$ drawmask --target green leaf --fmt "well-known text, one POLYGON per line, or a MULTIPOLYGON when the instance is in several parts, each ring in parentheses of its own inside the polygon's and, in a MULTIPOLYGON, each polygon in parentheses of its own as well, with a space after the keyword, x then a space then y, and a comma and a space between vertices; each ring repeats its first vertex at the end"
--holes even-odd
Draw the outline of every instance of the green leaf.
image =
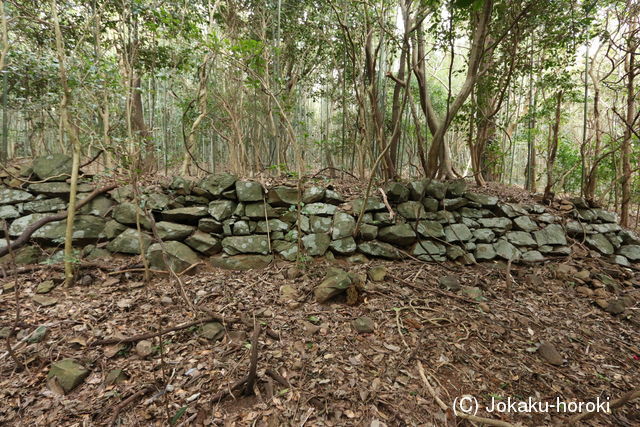
POLYGON ((173 417, 171 417, 170 422, 171 425, 175 425, 178 420, 186 411, 188 407, 189 406, 183 406, 175 413, 173 417))

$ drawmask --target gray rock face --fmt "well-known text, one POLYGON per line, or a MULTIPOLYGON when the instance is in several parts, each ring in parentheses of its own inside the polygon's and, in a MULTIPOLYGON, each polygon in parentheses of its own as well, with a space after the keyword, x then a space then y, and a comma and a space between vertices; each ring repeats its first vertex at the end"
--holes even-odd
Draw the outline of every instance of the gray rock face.
POLYGON ((296 188, 283 186, 280 186, 271 188, 268 192, 268 203, 274 206, 281 206, 296 205, 298 202, 298 192, 296 188))
POLYGON ((384 189, 387 197, 388 201, 392 203, 403 203, 409 199, 410 191, 406 186, 401 183, 397 182, 391 182, 386 184, 384 189))
POLYGON ((612 255, 614 251, 614 247, 604 234, 592 234, 586 237, 585 242, 592 248, 605 255, 612 255))
POLYGON ((65 182, 46 182, 44 183, 37 183, 29 185, 29 190, 35 193, 44 195, 52 197, 69 195, 70 189, 70 185, 65 182))
POLYGON ((34 196, 28 192, 20 190, 13 189, 7 188, 0 188, 0 205, 13 204, 29 201, 35 198, 34 196))
POLYGON ((218 221, 211 218, 201 218, 198 222, 198 229, 203 232, 208 233, 218 233, 222 232, 222 227, 223 229, 222 223, 218 221))
POLYGON ((566 245, 567 243, 565 234, 563 228, 558 224, 548 224, 544 229, 537 231, 533 232, 535 239, 539 246, 548 245, 566 245))
POLYGON ((592 211, 596 216, 597 218, 603 222, 608 223, 616 223, 618 220, 617 214, 614 212, 607 211, 603 209, 593 209, 592 211))
POLYGON ((296 243, 282 240, 275 240, 272 244, 273 249, 284 259, 288 261, 296 261, 298 254, 298 247, 296 243))
POLYGON ((488 229, 477 229, 473 231, 474 238, 475 236, 476 241, 486 243, 490 243, 494 241, 495 239, 495 234, 492 230, 488 229))
POLYGON ((445 198, 447 191, 447 186, 443 183, 436 180, 426 180, 425 185, 425 194, 436 199, 440 200, 445 198))
POLYGON ((352 209, 355 214, 359 214, 363 206, 365 206, 365 212, 370 212, 384 210, 386 209, 385 204, 375 198, 369 197, 367 201, 366 205, 364 205, 364 199, 361 198, 352 200, 351 203, 352 209))
POLYGON ((501 231, 510 230, 512 226, 512 221, 507 218, 497 217, 494 218, 482 218, 478 220, 481 225, 486 228, 496 229, 501 231))
POLYGON ((145 252, 151 243, 151 237, 145 233, 139 234, 137 230, 131 229, 127 229, 119 235, 107 245, 107 249, 112 252, 131 254, 141 254, 140 245, 140 237, 142 240, 142 250, 145 252))
MULTIPOLYGON (((102 237, 106 222, 104 218, 87 215, 76 215, 74 219, 74 228, 72 238, 74 242, 86 242, 95 241, 102 237)), ((49 223, 39 229, 32 235, 32 239, 44 241, 51 243, 59 243, 64 241, 66 230, 66 220, 49 223)))
POLYGON ((443 226, 439 222, 431 221, 420 221, 418 224, 417 231, 419 235, 426 238, 430 238, 441 239, 445 238, 445 234, 443 226))
POLYGON ((506 239, 514 245, 519 246, 536 246, 536 241, 532 238, 530 233, 522 231, 514 231, 506 233, 506 239))
POLYGON ((379 230, 377 238, 384 242, 399 246, 410 246, 416 239, 416 235, 415 233, 409 224, 398 224, 392 226, 384 227, 379 230))
POLYGON ((442 244, 428 240, 419 240, 415 245, 412 252, 412 255, 422 260, 429 261, 433 261, 434 257, 438 257, 434 260, 440 260, 440 257, 446 253, 446 248, 442 244))
POLYGON ((211 258, 211 264, 215 267, 230 270, 245 270, 262 269, 269 265, 273 260, 273 256, 269 255, 239 255, 231 257, 217 257, 211 258))
POLYGON ((278 219, 270 219, 267 221, 258 221, 254 231, 257 233, 268 233, 266 232, 272 233, 280 231, 281 232, 286 232, 290 229, 289 224, 278 219))
POLYGON ((632 261, 639 261, 640 259, 640 245, 625 245, 620 248, 618 252, 621 255, 632 261))
MULTIPOLYGON (((136 214, 137 208, 133 203, 125 202, 115 207, 112 213, 112 217, 117 221, 122 224, 127 225, 136 225, 136 214)), ((141 210, 139 212, 139 219, 140 225, 146 229, 150 229, 151 227, 150 222, 141 210)))
POLYGON ((12 205, 7 205, 3 206, 0 206, 0 219, 12 219, 17 218, 21 215, 20 214, 16 208, 12 205))
POLYGON ((467 192, 465 195, 466 198, 472 202, 485 207, 491 207, 496 206, 499 201, 497 197, 481 194, 467 192))
POLYGON ((241 202, 255 202, 263 200, 263 190, 262 186, 259 182, 247 181, 235 181, 235 188, 237 199, 241 202))
POLYGON ((322 303, 346 291, 347 288, 351 285, 352 281, 349 275, 345 271, 338 269, 334 269, 329 271, 326 277, 314 290, 314 295, 317 302, 322 303))
POLYGON ((269 241, 266 235, 251 235, 249 236, 235 236, 225 237, 222 241, 222 247, 226 253, 231 255, 242 254, 258 254, 267 255, 269 252, 269 241))
POLYGON ((445 236, 447 242, 465 242, 470 240, 474 237, 471 232, 467 226, 463 224, 452 224, 444 228, 445 236))
MULTIPOLYGON (((439 205, 439 201, 436 199, 428 197, 427 197, 422 200, 422 203, 427 213, 434 213, 438 211, 439 205)), ((429 218, 426 215, 425 218, 429 218)))
POLYGON ((329 247, 331 240, 327 234, 321 233, 312 233, 302 237, 302 242, 306 251, 309 256, 323 256, 329 247))
POLYGON ((186 238, 191 235, 195 231, 195 227, 187 225, 175 223, 164 221, 159 221, 156 225, 159 237, 163 240, 182 240, 186 238))
POLYGON ((336 206, 326 203, 310 203, 312 204, 305 205, 302 209, 302 213, 306 215, 319 215, 330 216, 334 215, 337 210, 336 206))
POLYGON ((591 227, 595 232, 600 233, 615 233, 621 230, 621 228, 618 224, 614 223, 606 223, 602 224, 592 224, 591 227))
POLYGON ((211 216, 216 220, 221 222, 231 217, 237 206, 236 202, 229 200, 217 200, 209 203, 208 211, 211 216))
POLYGON ((65 201, 59 198, 55 198, 51 199, 44 199, 34 200, 23 204, 23 212, 28 213, 38 213, 55 212, 66 209, 67 205, 65 201))
POLYGON ((426 212, 423 204, 417 201, 408 201, 398 205, 397 210, 398 214, 408 220, 422 219, 426 218, 426 212))
POLYGON ((357 247, 355 240, 350 236, 335 240, 331 240, 330 247, 333 252, 340 255, 351 255, 356 251, 357 247))
POLYGON ((500 211, 505 215, 510 218, 514 218, 514 217, 527 215, 528 213, 522 206, 510 203, 506 203, 499 206, 500 211))
POLYGON ((590 234, 593 230, 590 224, 582 223, 578 221, 571 220, 566 222, 566 231, 569 236, 577 237, 581 237, 585 234, 590 234))
POLYGON ((320 202, 324 199, 325 195, 325 189, 322 187, 316 186, 312 186, 304 190, 302 199, 305 204, 320 202))
POLYGON ((237 180, 237 177, 233 175, 226 173, 215 175, 210 175, 202 180, 198 186, 208 193, 210 195, 214 197, 218 197, 222 195, 223 192, 232 188, 237 180))
POLYGON ((540 262, 544 261, 544 257, 539 251, 535 250, 531 250, 526 252, 522 254, 522 261, 527 262, 540 262))
POLYGON ((180 242, 174 241, 167 241, 163 243, 166 253, 167 265, 164 260, 162 246, 159 242, 150 246, 147 250, 147 257, 151 268, 161 270, 171 268, 174 272, 178 273, 183 271, 192 265, 201 261, 196 253, 191 250, 188 246, 180 242))
POLYGON ((326 202, 329 203, 338 205, 344 203, 344 197, 340 194, 334 190, 330 189, 326 189, 325 193, 325 197, 324 197, 326 202))
POLYGON ((272 218, 277 217, 277 214, 273 207, 269 204, 259 203, 250 203, 245 205, 245 216, 254 219, 265 219, 265 215, 268 218, 272 218))
POLYGON ((517 260, 521 257, 521 253, 515 246, 510 243, 505 239, 499 239, 493 246, 495 251, 498 256, 507 260, 513 260, 513 261, 517 260))
POLYGON ((332 239, 337 240, 348 237, 352 237, 355 230, 356 220, 350 215, 346 213, 342 212, 338 212, 333 216, 332 239))
POLYGON ((454 197, 461 197, 465 194, 467 186, 466 181, 459 179, 460 180, 455 180, 448 183, 447 188, 447 194, 454 197))
POLYGON ((408 186, 410 193, 410 200, 417 201, 421 201, 426 191, 426 180, 421 180, 417 181, 413 181, 408 184, 408 186))
POLYGON ((328 233, 331 229, 332 219, 333 218, 329 217, 313 216, 310 217, 309 222, 310 220, 310 228, 312 233, 328 233))
POLYGON ((363 253, 367 255, 389 259, 398 259, 402 258, 402 254, 393 246, 387 243, 382 242, 375 240, 370 241, 362 242, 358 244, 358 250, 363 253))
POLYGON ((64 391, 65 393, 69 393, 83 382, 90 372, 82 365, 73 359, 63 359, 53 364, 50 369, 47 376, 49 378, 55 378, 60 386, 64 391))
POLYGON ((207 207, 203 206, 194 206, 192 207, 178 208, 165 211, 161 212, 161 216, 164 220, 176 222, 183 222, 189 224, 197 224, 200 219, 205 217, 209 215, 207 207))
POLYGON ((376 239, 378 232, 378 227, 374 225, 368 224, 364 224, 364 223, 360 225, 359 235, 358 238, 364 241, 368 241, 376 239))
POLYGON ((174 176, 170 184, 169 188, 174 191, 179 195, 187 195, 190 193, 193 183, 185 178, 178 176, 174 176))
POLYGON ((114 220, 108 220, 105 224, 103 231, 103 235, 108 239, 113 239, 123 232, 127 229, 127 227, 114 220))
POLYGON ((474 254, 475 258, 480 261, 481 260, 491 260, 495 258, 497 254, 494 248, 494 245, 486 243, 479 243, 476 247, 474 254))
POLYGON ((51 154, 49 155, 35 158, 32 165, 35 175, 41 180, 50 179, 48 180, 62 181, 66 180, 71 174, 72 166, 72 160, 70 157, 63 154, 51 154))
POLYGON ((450 211, 457 210, 467 205, 469 202, 466 198, 458 197, 459 198, 448 199, 444 199, 443 201, 443 205, 444 209, 450 211))
POLYGON ((513 221, 517 229, 527 232, 531 232, 537 230, 539 228, 536 223, 532 220, 531 220, 529 216, 518 216, 520 217, 516 217, 513 221))
MULTIPOLYGON (((102 195, 99 195, 93 199, 86 205, 82 207, 79 211, 80 213, 104 217, 110 212, 113 207, 114 203, 112 200, 102 195)), ((78 196, 79 201, 84 199, 87 193, 79 193, 78 196)), ((57 200, 62 200, 60 199, 49 199, 54 201, 57 200)))

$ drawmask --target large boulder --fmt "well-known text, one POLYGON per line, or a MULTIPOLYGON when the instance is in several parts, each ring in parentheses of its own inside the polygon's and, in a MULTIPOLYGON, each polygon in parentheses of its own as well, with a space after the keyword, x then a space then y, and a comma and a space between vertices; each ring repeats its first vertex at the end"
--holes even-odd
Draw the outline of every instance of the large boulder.
POLYGON ((63 154, 52 154, 35 158, 32 165, 35 175, 41 180, 60 181, 64 181, 71 175, 72 169, 72 158, 63 154))
POLYGON ((167 241, 162 244, 158 243, 153 244, 148 248, 146 253, 149 265, 153 269, 164 270, 168 268, 178 273, 183 271, 192 265, 201 261, 196 253, 183 243, 175 241, 167 241), (163 245, 166 252, 163 257, 163 245), (165 264, 165 256, 168 264, 165 264))
POLYGON ((201 180, 198 186, 208 193, 210 195, 214 197, 220 197, 222 193, 232 188, 237 180, 237 177, 233 175, 226 173, 222 173, 224 174, 210 175, 202 180, 201 180))

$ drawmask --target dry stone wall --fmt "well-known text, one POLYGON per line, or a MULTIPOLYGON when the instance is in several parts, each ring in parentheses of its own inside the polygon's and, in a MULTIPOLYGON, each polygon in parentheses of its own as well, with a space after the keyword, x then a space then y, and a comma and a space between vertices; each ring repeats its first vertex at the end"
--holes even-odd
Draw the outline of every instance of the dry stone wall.
MULTIPOLYGON (((539 204, 518 204, 503 202, 496 197, 469 191, 464 180, 444 183, 433 180, 418 180, 407 183, 393 182, 383 187, 391 210, 378 198, 346 200, 330 186, 308 185, 300 196, 296 187, 276 186, 265 190, 259 182, 240 180, 228 173, 209 176, 197 182, 175 176, 166 188, 141 188, 142 203, 153 215, 158 235, 164 243, 154 241, 151 220, 143 217, 141 236, 136 229, 136 212, 131 187, 125 185, 96 198, 80 210, 75 221, 74 242, 83 258, 103 258, 115 253, 136 255, 145 252, 153 268, 164 269, 163 245, 173 269, 180 271, 205 258, 216 266, 237 269, 257 268, 267 264, 276 256, 292 262, 307 257, 333 256, 351 257, 354 262, 364 256, 395 260, 410 256, 426 261, 441 262, 449 260, 466 263, 503 259, 518 262, 541 262, 550 257, 570 255, 572 241, 576 239, 612 262, 625 266, 640 262, 640 239, 633 233, 619 227, 615 213, 590 207, 581 199, 565 201, 554 212, 539 204), (356 234, 356 219, 363 206, 365 214, 356 234)), ((45 182, 27 183, 5 174, 0 190, 0 217, 8 222, 9 239, 15 239, 33 222, 66 208, 70 185, 63 180, 71 167, 67 156, 53 155, 38 159, 20 172, 23 178, 45 182)), ((33 244, 20 249, 17 254, 20 264, 60 260, 66 221, 48 223, 32 235, 33 244)), ((88 181, 79 185, 79 199, 84 197, 96 187, 88 181)))

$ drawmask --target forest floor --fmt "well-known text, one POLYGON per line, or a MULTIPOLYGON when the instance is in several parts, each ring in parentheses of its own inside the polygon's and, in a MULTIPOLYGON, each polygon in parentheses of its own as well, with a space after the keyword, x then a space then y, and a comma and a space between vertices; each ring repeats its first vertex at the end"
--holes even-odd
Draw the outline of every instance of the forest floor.
MULTIPOLYGON (((278 261, 261 270, 232 272, 201 265, 189 275, 181 276, 185 293, 174 277, 158 275, 145 284, 139 271, 126 271, 136 259, 116 257, 107 268, 84 268, 75 287, 56 286, 48 295, 47 305, 33 301, 39 284, 50 279, 60 282, 63 272, 51 266, 38 267, 0 281, 17 284, 19 292, 0 294, 0 324, 12 325, 19 306, 18 337, 11 340, 13 356, 0 347, 0 425, 259 425, 393 426, 398 425, 473 425, 453 415, 453 402, 465 395, 473 395, 481 407, 476 415, 519 425, 549 425, 568 422, 572 415, 551 408, 545 413, 487 413, 492 400, 503 402, 532 399, 536 402, 617 400, 640 385, 640 272, 611 265, 574 243, 572 256, 534 265, 513 265, 497 262, 469 266, 402 261, 370 260, 366 265, 320 259, 300 265, 278 261), (355 305, 348 305, 343 296, 321 305, 316 302, 312 291, 324 278, 329 267, 338 267, 365 276, 372 266, 385 266, 387 275, 382 281, 367 280, 355 305), (66 396, 47 375, 52 362, 72 357, 91 371, 82 384, 66 396), (220 340, 205 339, 201 325, 191 324, 213 312, 226 317, 220 340), (240 385, 250 370, 253 341, 257 350, 257 379, 250 395, 244 396, 240 385), (179 330, 126 343, 100 345, 97 340, 149 334, 190 324, 179 330), (483 294, 477 300, 440 286, 443 276, 461 287, 479 287, 483 294), (598 306, 597 301, 623 299, 631 302, 623 313, 613 315, 598 306), (352 323, 365 315, 373 321, 373 332, 359 334, 352 323), (543 341, 558 350, 562 360, 555 360, 537 348, 543 341), (40 341, 30 339, 39 325, 47 328, 40 341), (112 382, 115 369, 123 370, 121 377, 112 382), (253 338, 254 324, 261 325, 257 339, 253 338), (26 368, 18 369, 14 357, 26 368)), ((611 414, 598 414, 579 425, 640 425, 640 401, 625 402, 611 414)), ((522 197, 522 191, 513 191, 513 198, 522 197)))

